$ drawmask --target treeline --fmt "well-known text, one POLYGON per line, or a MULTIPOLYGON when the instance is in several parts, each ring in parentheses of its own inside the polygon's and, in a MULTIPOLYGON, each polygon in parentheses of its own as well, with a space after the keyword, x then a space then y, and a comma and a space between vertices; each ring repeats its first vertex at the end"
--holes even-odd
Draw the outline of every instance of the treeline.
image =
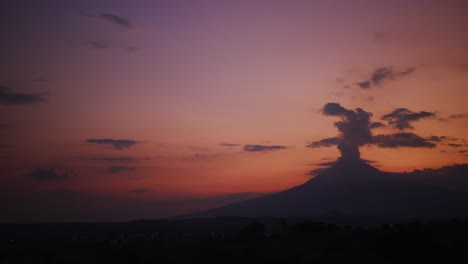
POLYGON ((468 220, 454 220, 449 222, 439 223, 423 223, 415 222, 406 224, 386 225, 376 228, 362 228, 307 221, 290 224, 286 221, 281 222, 282 232, 271 234, 262 222, 253 222, 241 228, 231 236, 211 234, 202 238, 189 238, 153 239, 146 237, 130 236, 119 239, 105 239, 53 240, 35 241, 31 240, 13 241, 1 241, 1 246, 3 253, 0 257, 0 263, 199 263, 239 263, 243 262, 274 263, 341 263, 353 261, 364 263, 449 263, 459 262, 463 263, 467 260, 468 244, 468 220))

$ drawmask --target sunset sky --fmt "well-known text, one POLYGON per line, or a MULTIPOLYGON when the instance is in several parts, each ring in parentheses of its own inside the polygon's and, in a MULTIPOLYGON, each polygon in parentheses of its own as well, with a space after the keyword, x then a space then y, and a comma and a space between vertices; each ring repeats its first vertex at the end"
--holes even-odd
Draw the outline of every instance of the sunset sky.
POLYGON ((0 56, 2 63, 0 80, 0 222, 73 221, 116 221, 173 216, 279 191, 302 183, 313 177, 309 172, 341 156, 336 144, 320 140, 339 137, 340 133, 334 123, 343 116, 329 113, 323 106, 333 101, 349 111, 359 108, 372 113, 372 138, 360 145, 361 157, 383 171, 409 171, 468 162, 468 5, 466 1, 285 1, 90 1, 33 1, 19 0, 0 2, 0 56), (391 136, 405 134, 405 138, 391 136))

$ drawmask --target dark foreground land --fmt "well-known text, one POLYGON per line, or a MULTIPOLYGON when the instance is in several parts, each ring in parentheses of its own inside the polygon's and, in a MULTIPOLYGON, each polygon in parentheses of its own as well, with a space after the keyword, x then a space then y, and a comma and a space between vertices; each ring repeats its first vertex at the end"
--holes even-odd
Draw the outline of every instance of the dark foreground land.
POLYGON ((401 224, 384 225, 377 227, 355 227, 303 220, 259 219, 233 219, 216 219, 173 221, 141 221, 125 223, 99 223, 0 225, 0 263, 347 263, 357 261, 357 263, 467 263, 468 257, 468 220, 454 220, 428 223, 416 222, 401 224))

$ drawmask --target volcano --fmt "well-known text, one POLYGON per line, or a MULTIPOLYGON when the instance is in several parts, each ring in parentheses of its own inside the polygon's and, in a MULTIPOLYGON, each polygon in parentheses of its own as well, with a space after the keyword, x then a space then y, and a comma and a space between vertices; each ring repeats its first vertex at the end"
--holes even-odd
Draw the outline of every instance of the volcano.
POLYGON ((433 186, 403 180, 399 177, 394 177, 394 173, 386 173, 381 171, 359 158, 347 158, 341 157, 326 171, 301 185, 276 193, 194 214, 190 217, 217 217, 226 216, 255 218, 260 217, 303 218, 311 218, 320 220, 334 218, 351 218, 393 220, 404 220, 419 219, 423 220, 436 219, 447 219, 461 217, 468 217, 468 194, 463 192, 456 192, 433 186))

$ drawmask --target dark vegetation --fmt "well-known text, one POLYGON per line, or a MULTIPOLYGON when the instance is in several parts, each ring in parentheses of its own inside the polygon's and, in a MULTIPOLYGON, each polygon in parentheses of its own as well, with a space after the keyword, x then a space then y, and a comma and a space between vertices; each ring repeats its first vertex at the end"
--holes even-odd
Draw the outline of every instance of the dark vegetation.
POLYGON ((454 220, 442 222, 416 222, 384 225, 376 227, 364 227, 330 224, 308 220, 260 219, 223 218, 215 219, 172 221, 141 221, 126 223, 1 225, 1 250, 0 263, 253 263, 341 263, 358 261, 359 263, 463 263, 467 260, 468 242, 468 220, 454 220))

